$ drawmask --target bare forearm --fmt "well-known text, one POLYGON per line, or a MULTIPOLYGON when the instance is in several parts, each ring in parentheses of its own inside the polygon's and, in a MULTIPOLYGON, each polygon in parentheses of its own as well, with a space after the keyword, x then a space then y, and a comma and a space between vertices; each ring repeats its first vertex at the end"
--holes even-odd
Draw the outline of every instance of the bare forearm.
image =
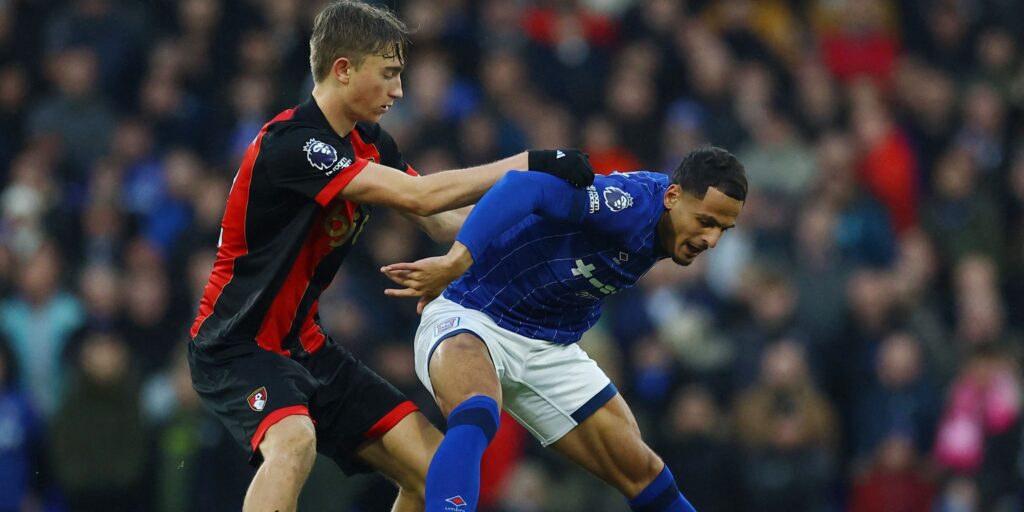
POLYGON ((423 217, 407 213, 402 214, 415 224, 433 240, 437 242, 448 243, 453 242, 459 230, 474 206, 468 206, 459 209, 438 213, 427 217, 423 217))
POLYGON ((522 153, 488 164, 465 169, 446 171, 422 177, 417 180, 417 185, 423 197, 427 198, 424 213, 429 215, 467 206, 473 204, 495 183, 511 170, 524 170, 529 167, 527 152, 522 153))

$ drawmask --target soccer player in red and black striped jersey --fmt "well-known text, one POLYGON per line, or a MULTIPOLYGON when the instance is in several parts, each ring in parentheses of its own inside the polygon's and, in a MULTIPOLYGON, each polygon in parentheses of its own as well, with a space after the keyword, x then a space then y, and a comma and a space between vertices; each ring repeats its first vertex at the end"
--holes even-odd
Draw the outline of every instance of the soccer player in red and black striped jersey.
POLYGON ((218 416, 239 443, 252 450, 251 462, 259 468, 247 492, 243 510, 292 511, 318 451, 332 458, 348 474, 376 469, 399 484, 399 493, 393 510, 422 510, 424 477, 442 436, 405 397, 322 331, 317 312, 317 298, 331 281, 368 218, 367 204, 390 206, 401 211, 437 240, 453 240, 465 216, 450 210, 472 204, 510 169, 532 169, 554 174, 577 186, 588 186, 594 176, 585 155, 575 150, 530 151, 482 166, 419 177, 404 160, 391 137, 375 123, 402 94, 401 77, 408 30, 390 11, 346 0, 329 5, 316 17, 310 44, 315 87, 309 100, 276 116, 264 126, 249 147, 228 196, 216 261, 191 330, 189 358, 194 386, 206 406, 218 416))

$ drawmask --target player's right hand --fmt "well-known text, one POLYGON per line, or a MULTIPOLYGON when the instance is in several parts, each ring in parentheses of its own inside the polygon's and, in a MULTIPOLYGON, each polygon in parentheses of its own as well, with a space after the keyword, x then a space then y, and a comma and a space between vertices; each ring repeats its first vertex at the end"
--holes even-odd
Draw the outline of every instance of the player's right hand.
POLYGON ((594 180, 594 172, 587 154, 577 149, 558 149, 554 150, 528 150, 528 159, 529 169, 547 173, 562 179, 579 188, 591 185, 594 180))

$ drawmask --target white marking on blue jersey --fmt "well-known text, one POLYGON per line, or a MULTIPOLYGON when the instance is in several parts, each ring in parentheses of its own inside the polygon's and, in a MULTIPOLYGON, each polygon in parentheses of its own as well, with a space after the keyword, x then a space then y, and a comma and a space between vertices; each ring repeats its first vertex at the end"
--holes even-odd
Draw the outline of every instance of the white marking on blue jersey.
POLYGON ((444 292, 447 298, 466 307, 484 312, 503 328, 525 336, 565 344, 576 342, 598 319, 604 299, 609 295, 630 287, 664 255, 656 247, 656 227, 663 211, 663 197, 668 185, 668 177, 651 171, 595 177, 594 185, 583 192, 591 199, 581 224, 560 223, 532 215, 509 229, 485 248, 470 269, 444 292), (591 198, 603 198, 607 208, 601 208, 599 199, 596 208, 591 198))

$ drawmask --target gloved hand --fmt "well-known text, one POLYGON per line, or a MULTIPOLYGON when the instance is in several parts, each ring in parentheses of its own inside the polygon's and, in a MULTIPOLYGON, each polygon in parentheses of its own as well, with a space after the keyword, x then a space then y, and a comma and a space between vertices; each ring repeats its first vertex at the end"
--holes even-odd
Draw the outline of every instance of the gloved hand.
POLYGON ((547 173, 564 180, 578 188, 586 187, 592 184, 594 180, 594 173, 587 154, 577 149, 559 149, 555 150, 529 150, 528 155, 529 170, 539 171, 547 173))

